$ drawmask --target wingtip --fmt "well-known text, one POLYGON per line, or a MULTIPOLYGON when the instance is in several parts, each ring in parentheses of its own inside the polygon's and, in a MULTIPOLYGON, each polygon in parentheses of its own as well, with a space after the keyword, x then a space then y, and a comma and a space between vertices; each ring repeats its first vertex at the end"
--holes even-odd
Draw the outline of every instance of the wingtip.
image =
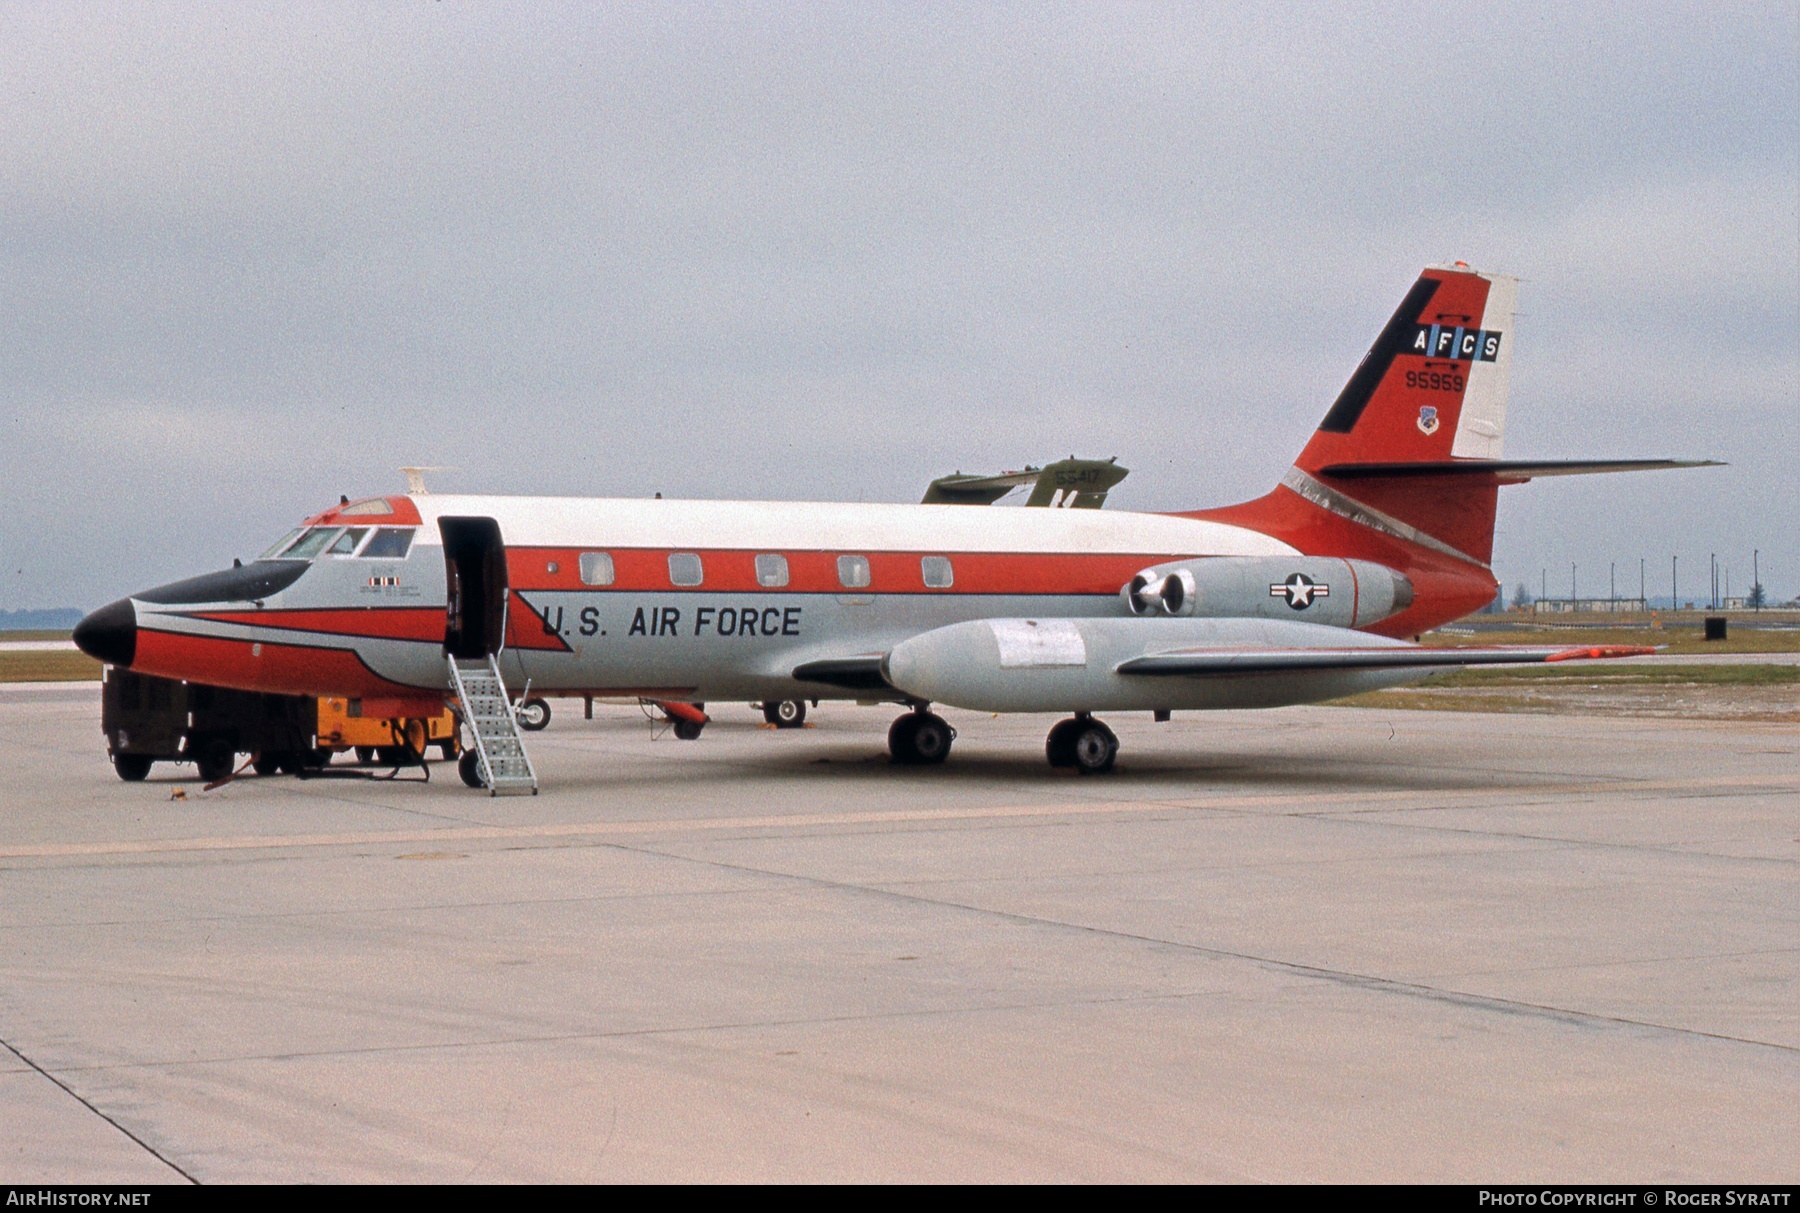
POLYGON ((1545 657, 1546 663, 1574 660, 1607 659, 1638 656, 1654 655, 1658 651, 1655 646, 1601 645, 1597 646, 1577 646, 1564 649, 1545 657))

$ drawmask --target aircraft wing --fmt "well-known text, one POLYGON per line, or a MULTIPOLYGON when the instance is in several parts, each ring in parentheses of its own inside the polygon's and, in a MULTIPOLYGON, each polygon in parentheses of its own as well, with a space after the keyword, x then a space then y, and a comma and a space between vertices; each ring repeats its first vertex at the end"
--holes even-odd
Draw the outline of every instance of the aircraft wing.
POLYGON ((817 683, 849 690, 892 690, 882 672, 881 664, 886 654, 867 654, 848 657, 817 660, 804 663, 794 668, 792 675, 797 681, 817 683))
POLYGON ((1123 662, 1114 668, 1121 675, 1192 677, 1218 677, 1295 672, 1471 666, 1475 665, 1528 664, 1647 655, 1658 651, 1652 647, 1611 645, 1607 646, 1547 647, 1507 646, 1451 648, 1284 648, 1176 650, 1145 655, 1123 662))
POLYGON ((1128 469, 1117 466, 1116 458, 1103 461, 1071 458, 1040 467, 1028 466, 1022 470, 989 475, 956 473, 936 479, 929 486, 923 500, 923 504, 992 504, 1017 488, 1028 485, 1034 486, 1026 507, 1046 507, 1101 508, 1110 489, 1128 476, 1128 469))

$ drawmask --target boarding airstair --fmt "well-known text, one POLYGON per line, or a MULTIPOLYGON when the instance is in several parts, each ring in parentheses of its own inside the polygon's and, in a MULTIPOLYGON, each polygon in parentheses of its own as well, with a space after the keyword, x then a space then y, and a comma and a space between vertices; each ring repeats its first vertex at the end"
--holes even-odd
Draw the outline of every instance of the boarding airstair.
POLYGON ((538 793, 538 782, 520 736, 515 716, 497 665, 497 657, 491 656, 471 659, 446 658, 464 720, 473 734, 483 783, 492 795, 538 793))

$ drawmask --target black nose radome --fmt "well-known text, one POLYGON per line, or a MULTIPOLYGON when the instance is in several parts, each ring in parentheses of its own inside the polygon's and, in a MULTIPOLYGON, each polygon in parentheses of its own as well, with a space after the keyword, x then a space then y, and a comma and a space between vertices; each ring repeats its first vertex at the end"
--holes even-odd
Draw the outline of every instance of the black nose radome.
POLYGON ((137 635, 135 610, 129 599, 122 599, 88 614, 74 629, 73 640, 83 652, 107 664, 128 668, 134 659, 137 635))

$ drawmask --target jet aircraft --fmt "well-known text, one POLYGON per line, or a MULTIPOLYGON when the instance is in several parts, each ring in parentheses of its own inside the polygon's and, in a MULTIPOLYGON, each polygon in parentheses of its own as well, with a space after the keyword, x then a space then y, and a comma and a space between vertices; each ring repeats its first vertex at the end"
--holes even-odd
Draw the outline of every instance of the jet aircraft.
POLYGON ((631 696, 663 704, 697 736, 706 701, 873 700, 904 705, 887 738, 896 763, 940 764, 956 737, 933 703, 994 712, 1067 712, 1045 744, 1050 763, 1094 774, 1112 769, 1119 742, 1094 713, 1254 708, 1320 701, 1415 680, 1445 668, 1648 651, 1550 647, 1426 648, 1418 634, 1489 604, 1498 587, 1489 565, 1499 487, 1541 476, 1699 466, 1700 460, 1519 461, 1502 458, 1517 279, 1456 264, 1425 268, 1277 487, 1241 505, 1159 514, 1089 509, 969 509, 957 504, 862 504, 437 495, 420 492, 342 501, 310 518, 251 563, 141 591, 89 614, 74 633, 82 650, 118 668, 231 688, 358 699, 365 715, 428 719, 450 701, 476 733, 462 776, 494 792, 510 779, 482 731, 513 685, 552 695, 631 696))

